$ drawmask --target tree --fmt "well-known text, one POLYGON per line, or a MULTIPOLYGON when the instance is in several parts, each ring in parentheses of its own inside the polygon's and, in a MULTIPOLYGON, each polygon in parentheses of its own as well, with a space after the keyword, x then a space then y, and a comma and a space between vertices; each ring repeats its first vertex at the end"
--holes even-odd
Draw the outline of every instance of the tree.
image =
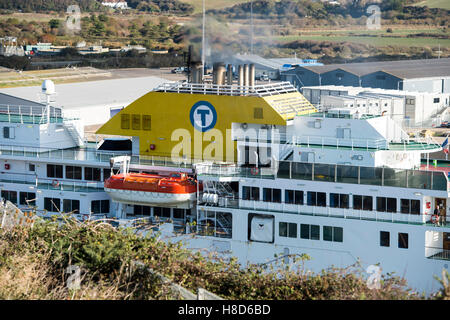
POLYGON ((57 19, 52 19, 49 21, 49 25, 51 29, 54 29, 59 28, 60 24, 61 21, 57 19))

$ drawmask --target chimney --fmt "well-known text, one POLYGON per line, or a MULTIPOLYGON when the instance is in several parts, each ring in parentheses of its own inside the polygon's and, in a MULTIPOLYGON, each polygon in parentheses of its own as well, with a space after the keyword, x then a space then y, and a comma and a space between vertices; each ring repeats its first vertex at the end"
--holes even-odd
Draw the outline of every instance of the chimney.
POLYGON ((201 62, 197 62, 192 64, 191 71, 192 77, 191 82, 194 83, 202 83, 202 78, 203 74, 202 70, 202 66, 201 62))
POLYGON ((213 84, 219 85, 223 85, 224 83, 225 73, 226 71, 224 63, 220 62, 219 63, 215 63, 213 67, 213 84))
POLYGON ((243 67, 244 66, 240 65, 238 67, 238 77, 239 75, 238 82, 238 86, 240 86, 240 87, 244 85, 244 76, 243 67))
POLYGON ((255 66, 254 64, 250 64, 249 82, 249 86, 252 87, 254 87, 255 83, 255 66))
POLYGON ((249 84, 249 68, 248 64, 244 64, 244 81, 243 85, 246 86, 250 85, 249 84))
POLYGON ((227 72, 226 76, 227 74, 227 85, 232 85, 233 83, 233 66, 232 64, 228 64, 227 72))

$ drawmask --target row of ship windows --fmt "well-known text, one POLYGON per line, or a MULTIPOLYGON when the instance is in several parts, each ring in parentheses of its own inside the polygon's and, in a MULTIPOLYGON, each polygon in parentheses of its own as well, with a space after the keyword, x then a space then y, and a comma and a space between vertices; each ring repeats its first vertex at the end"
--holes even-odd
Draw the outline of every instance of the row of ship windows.
MULTIPOLYGON (((323 236, 322 240, 326 241, 339 242, 343 242, 343 227, 323 226, 323 236)), ((300 238, 310 240, 320 240, 320 225, 300 224, 300 238)), ((298 238, 298 223, 279 222, 279 236, 282 237, 294 238, 298 238)), ((390 247, 390 232, 384 231, 380 231, 380 246, 385 247, 390 247)), ((398 233, 398 248, 402 248, 407 249, 409 244, 408 243, 408 233, 398 233)))
MULTIPOLYGON (((358 210, 364 210, 371 211, 375 210, 381 212, 397 212, 397 198, 383 197, 376 197, 376 209, 373 205, 373 197, 365 195, 351 195, 347 194, 329 193, 329 207, 350 209, 350 198, 352 198, 352 208, 358 210)), ((280 203, 304 205, 304 199, 305 195, 304 191, 294 190, 284 190, 284 199, 282 199, 282 189, 267 188, 263 188, 262 195, 262 201, 280 203)), ((306 194, 306 204, 310 206, 316 206, 327 207, 327 193, 323 192, 316 192, 308 191, 306 194)), ((420 200, 408 199, 400 199, 400 212, 407 214, 420 214, 420 200)), ((260 187, 250 187, 244 186, 242 189, 242 200, 249 200, 260 201, 260 187)))
MULTIPOLYGON (((82 175, 83 167, 75 166, 65 166, 65 179, 83 180, 82 179, 89 181, 102 181, 101 175, 102 169, 98 168, 88 167, 84 167, 84 178, 82 175)), ((60 178, 60 179, 64 178, 63 171, 63 165, 47 164, 47 177, 52 178, 60 178)), ((111 171, 110 169, 103 169, 103 181, 110 177, 111 171)), ((35 171, 34 166, 33 169, 30 166, 30 171, 35 171)))
POLYGON ((135 215, 142 216, 152 216, 166 218, 171 218, 171 210, 173 219, 185 219, 185 217, 190 215, 190 209, 167 208, 159 207, 153 207, 138 205, 133 205, 133 213, 127 213, 127 216, 135 215), (151 213, 153 209, 153 214, 151 213))
MULTIPOLYGON (((80 213, 80 200, 54 198, 44 197, 44 210, 51 212, 60 212, 61 207, 63 212, 67 212, 80 213), (62 201, 62 208, 61 206, 62 201)), ((19 204, 18 202, 17 191, 1 190, 1 197, 6 200, 8 200, 14 204, 26 205, 31 206, 36 206, 36 193, 30 192, 19 192, 19 204)), ((91 200, 91 212, 95 214, 100 213, 110 213, 110 200, 91 200)))
MULTIPOLYGON (((323 241, 343 242, 343 228, 339 227, 327 226, 323 226, 323 241)), ((318 225, 300 224, 300 238, 303 239, 316 240, 320 240, 320 226, 318 225)), ((297 232, 298 225, 297 223, 279 222, 279 237, 298 238, 298 230, 297 232)))

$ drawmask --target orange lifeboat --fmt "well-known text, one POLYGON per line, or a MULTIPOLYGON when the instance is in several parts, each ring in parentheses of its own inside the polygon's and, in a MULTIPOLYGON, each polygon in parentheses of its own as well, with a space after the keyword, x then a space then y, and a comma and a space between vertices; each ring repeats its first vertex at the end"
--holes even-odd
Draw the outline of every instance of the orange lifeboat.
POLYGON ((104 188, 114 201, 131 204, 144 205, 162 205, 182 207, 186 207, 196 199, 197 185, 196 181, 185 173, 172 173, 168 176, 154 174, 140 173, 115 174, 105 181, 104 188))

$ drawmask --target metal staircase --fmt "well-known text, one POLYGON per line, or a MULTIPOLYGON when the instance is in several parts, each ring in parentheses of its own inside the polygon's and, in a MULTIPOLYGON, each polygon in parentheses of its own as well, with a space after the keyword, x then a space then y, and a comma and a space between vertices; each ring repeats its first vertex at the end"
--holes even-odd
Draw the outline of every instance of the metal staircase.
POLYGON ((84 144, 83 138, 80 135, 74 124, 69 122, 65 122, 64 125, 64 127, 73 140, 77 146, 83 146, 84 144))

